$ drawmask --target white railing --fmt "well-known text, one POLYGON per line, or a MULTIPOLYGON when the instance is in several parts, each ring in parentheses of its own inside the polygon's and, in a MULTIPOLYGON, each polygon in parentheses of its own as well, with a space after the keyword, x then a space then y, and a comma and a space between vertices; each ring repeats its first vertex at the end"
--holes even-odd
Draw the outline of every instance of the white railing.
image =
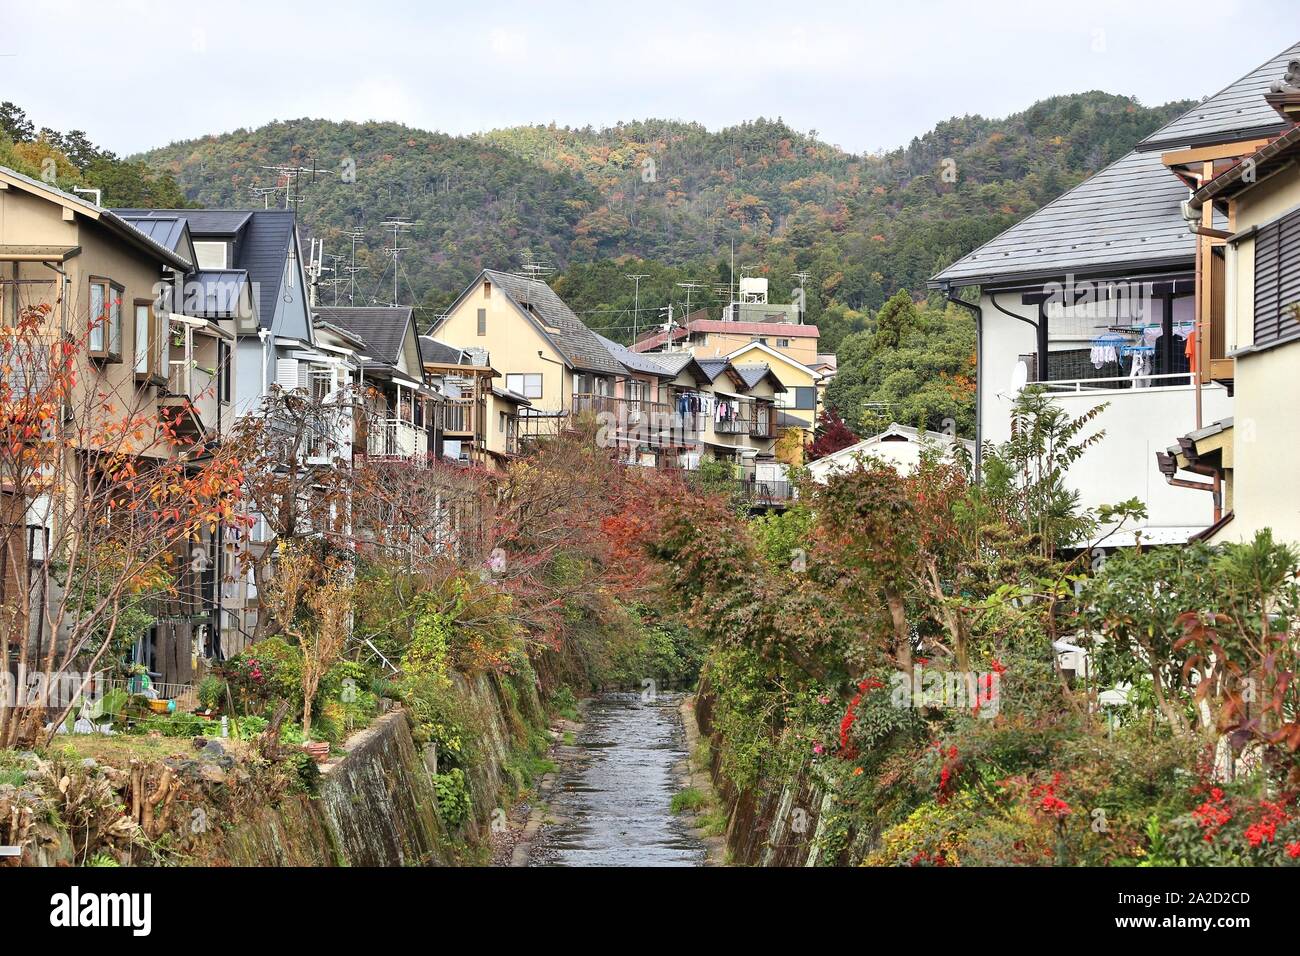
POLYGON ((1177 386, 1189 386, 1194 384, 1195 372, 1178 372, 1138 376, 1122 376, 1068 380, 1043 381, 1027 383, 1031 385, 1040 385, 1050 392, 1080 393, 1085 392, 1111 392, 1128 389, 1138 389, 1177 386))
POLYGON ((424 457, 428 451, 428 443, 427 432, 424 428, 400 419, 379 419, 371 424, 367 448, 367 454, 377 457, 404 458, 424 457))

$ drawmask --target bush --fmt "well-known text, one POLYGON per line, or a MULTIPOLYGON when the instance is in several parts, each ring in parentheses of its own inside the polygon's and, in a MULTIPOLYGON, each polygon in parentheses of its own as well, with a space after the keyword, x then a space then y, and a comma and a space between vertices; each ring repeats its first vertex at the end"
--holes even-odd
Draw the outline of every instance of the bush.
POLYGON ((448 772, 435 775, 434 782, 437 798, 437 811, 440 818, 449 827, 454 828, 459 826, 468 819, 471 809, 470 796, 464 773, 460 768, 454 768, 448 772))

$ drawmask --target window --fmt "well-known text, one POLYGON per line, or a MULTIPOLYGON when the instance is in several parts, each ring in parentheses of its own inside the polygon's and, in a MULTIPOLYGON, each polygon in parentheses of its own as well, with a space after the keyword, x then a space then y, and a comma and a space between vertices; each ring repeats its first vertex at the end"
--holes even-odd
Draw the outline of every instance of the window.
POLYGON ((816 387, 795 387, 793 390, 793 404, 788 406, 795 409, 806 410, 811 410, 816 408, 816 387))
POLYGON ((1293 338, 1300 332, 1300 319, 1296 307, 1300 299, 1300 213, 1293 213, 1260 228, 1255 240, 1254 321, 1254 345, 1261 346, 1293 338))
POLYGON ((133 365, 137 381, 146 381, 158 385, 164 385, 168 382, 170 359, 170 333, 166 312, 154 309, 154 300, 138 299, 134 301, 134 330, 135 336, 133 365))
POLYGON ((507 413, 501 410, 498 414, 498 433, 504 434, 506 429, 507 413))
POLYGON ((121 360, 122 348, 122 327, 121 302, 124 288, 105 278, 91 277, 89 284, 89 334, 88 353, 92 358, 114 362, 121 360))
POLYGON ((217 346, 218 366, 218 373, 217 377, 218 401, 222 403, 227 403, 231 402, 232 384, 232 357, 230 345, 225 341, 219 341, 217 346))
POLYGON ((228 256, 229 244, 222 241, 197 241, 193 243, 197 267, 201 269, 225 269, 230 267, 228 256))
POLYGON ((506 378, 507 389, 530 399, 542 398, 542 373, 527 373, 525 374, 508 374, 506 378))
POLYGON ((485 280, 483 284, 483 297, 486 299, 491 297, 491 292, 492 288, 490 280, 485 280))
POLYGON ((776 348, 790 348, 790 338, 778 338, 776 341, 776 348))
POLYGON ((486 336, 487 320, 487 311, 484 307, 477 310, 477 334, 480 336, 486 336))

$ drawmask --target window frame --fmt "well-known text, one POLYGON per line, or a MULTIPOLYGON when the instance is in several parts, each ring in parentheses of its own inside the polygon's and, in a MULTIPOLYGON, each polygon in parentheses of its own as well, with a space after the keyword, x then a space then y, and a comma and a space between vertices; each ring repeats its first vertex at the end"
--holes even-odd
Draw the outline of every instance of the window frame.
POLYGON ((486 336, 487 332, 487 309, 481 307, 477 309, 476 322, 476 332, 477 336, 486 336))
POLYGON ((108 277, 93 275, 88 277, 87 301, 88 309, 88 325, 87 354, 90 358, 108 364, 122 362, 122 301, 126 288, 108 277), (93 305, 95 287, 103 289, 100 315, 96 315, 93 305), (100 347, 96 348, 93 343, 97 329, 102 337, 100 347), (109 316, 102 324, 98 322, 105 310, 109 316))
POLYGON ((506 377, 506 385, 507 389, 528 399, 543 398, 544 384, 543 373, 537 372, 527 373, 509 373, 506 377), (537 379, 536 387, 537 391, 535 395, 528 394, 528 381, 531 377, 537 379), (522 379, 522 389, 513 388, 511 384, 511 379, 522 379))

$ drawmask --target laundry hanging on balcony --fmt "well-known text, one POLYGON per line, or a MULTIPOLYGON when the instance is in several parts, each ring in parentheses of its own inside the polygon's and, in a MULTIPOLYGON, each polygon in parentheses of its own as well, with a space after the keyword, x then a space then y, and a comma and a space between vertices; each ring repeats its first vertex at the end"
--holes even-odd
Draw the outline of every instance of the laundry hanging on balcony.
POLYGON ((1153 366, 1155 350, 1154 345, 1145 344, 1141 345, 1126 345, 1122 347, 1122 354, 1132 357, 1129 375, 1133 388, 1146 388, 1151 384, 1149 376, 1153 373, 1153 366))
POLYGON ((1095 369, 1101 369, 1104 365, 1120 362, 1120 351, 1127 341, 1122 335, 1112 332, 1107 332, 1093 339, 1090 352, 1090 359, 1095 369))

